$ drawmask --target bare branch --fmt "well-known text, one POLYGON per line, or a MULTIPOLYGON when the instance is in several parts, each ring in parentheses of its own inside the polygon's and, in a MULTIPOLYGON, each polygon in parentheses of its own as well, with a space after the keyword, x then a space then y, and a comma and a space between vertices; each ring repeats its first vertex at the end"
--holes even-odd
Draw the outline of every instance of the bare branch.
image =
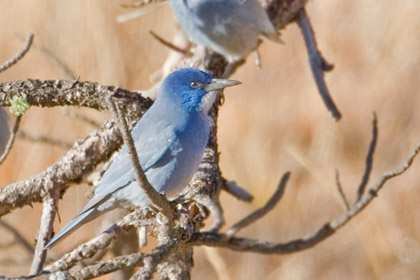
POLYGON ((341 118, 341 114, 334 103, 332 99, 326 84, 324 77, 324 71, 328 71, 332 70, 333 66, 327 62, 323 57, 318 49, 313 30, 309 19, 304 8, 299 11, 297 18, 297 22, 300 28, 305 41, 306 46, 313 75, 319 91, 324 102, 326 106, 332 115, 337 121, 341 118))
POLYGON ((6 222, 2 220, 0 220, 0 226, 4 227, 6 229, 13 234, 14 238, 18 244, 21 244, 24 249, 31 255, 34 253, 34 249, 32 245, 13 227, 6 222))
POLYGON ((67 150, 71 148, 72 148, 72 144, 66 142, 59 139, 57 139, 45 136, 41 136, 31 135, 26 132, 21 130, 17 135, 17 137, 22 139, 25 140, 33 142, 39 142, 45 144, 57 146, 67 150))
POLYGON ((213 232, 195 233, 190 240, 189 244, 196 246, 202 245, 214 247, 223 247, 238 251, 243 251, 267 254, 288 254, 311 248, 329 237, 346 224, 366 207, 377 195, 377 194, 388 180, 404 173, 411 165, 415 157, 420 151, 420 144, 418 144, 405 163, 396 170, 384 173, 374 186, 364 195, 360 201, 356 201, 347 212, 343 213, 340 217, 326 224, 312 234, 302 238, 285 243, 273 243, 244 238, 239 238, 233 237, 228 239, 226 235, 213 232))
POLYGON ((254 198, 252 194, 251 194, 247 191, 239 186, 233 181, 229 181, 222 177, 222 181, 221 188, 233 196, 240 200, 247 202, 251 202, 254 198))
POLYGON ((109 95, 109 101, 110 107, 113 114, 114 119, 118 122, 120 131, 123 137, 124 143, 127 147, 131 162, 134 168, 136 181, 138 182, 139 187, 143 190, 147 197, 152 203, 156 207, 171 221, 173 221, 175 217, 175 210, 165 196, 158 193, 153 187, 148 180, 141 166, 134 143, 133 139, 128 129, 124 114, 119 106, 116 106, 112 99, 112 95, 109 95))
MULTIPOLYGON (((41 271, 44 263, 46 259, 47 251, 45 248, 45 246, 48 242, 51 236, 54 221, 57 210, 57 201, 60 194, 51 186, 52 191, 44 197, 44 202, 40 228, 38 233, 37 242, 34 255, 32 264, 30 270, 30 275, 38 275, 41 271)), ((46 184, 53 185, 51 181, 46 184)))
MULTIPOLYGON (((52 275, 63 276, 70 279, 89 279, 103 275, 128 267, 142 266, 144 268, 139 270, 131 279, 151 279, 155 271, 158 264, 166 259, 177 247, 177 240, 170 240, 166 243, 158 246, 149 254, 137 253, 117 257, 107 261, 99 262, 97 264, 86 267, 80 270, 75 270, 70 272, 66 271, 59 271, 51 272, 54 274, 52 275)), ((46 273, 41 279, 53 276, 46 273)))
POLYGON ((345 206, 347 211, 351 209, 350 208, 349 203, 343 190, 340 181, 339 176, 339 172, 336 168, 335 173, 336 185, 339 193, 345 206))
POLYGON ((10 185, 0 190, 0 216, 4 215, 16 208, 36 202, 43 202, 43 196, 51 190, 50 188, 55 188, 61 191, 65 190, 71 182, 79 182, 83 176, 94 169, 96 165, 107 159, 120 145, 121 137, 115 124, 111 122, 107 122, 104 126, 100 128, 84 140, 80 140, 58 161, 44 171, 33 177, 10 185), (45 181, 51 181, 55 184, 51 186, 45 186, 45 181))
POLYGON ((285 187, 290 176, 290 172, 286 172, 282 177, 277 189, 270 199, 267 202, 264 206, 258 209, 249 215, 233 225, 227 232, 226 235, 230 237, 234 236, 237 232, 266 215, 270 211, 274 208, 283 196, 285 187))
POLYGON ((144 266, 144 260, 147 255, 140 253, 132 253, 132 254, 121 256, 119 256, 109 260, 99 262, 94 265, 88 266, 80 270, 75 271, 68 276, 73 277, 76 279, 90 279, 113 272, 120 270, 127 267, 144 266))
POLYGON ((373 158, 377 142, 378 132, 376 113, 373 113, 372 126, 372 138, 369 149, 366 159, 366 164, 365 171, 363 175, 362 180, 359 186, 357 193, 357 201, 359 201, 363 195, 367 184, 368 184, 369 179, 372 168, 373 162, 373 158))
POLYGON ((22 116, 17 116, 15 123, 15 124, 12 130, 7 144, 3 153, 0 157, 0 165, 2 164, 7 157, 10 152, 15 140, 17 132, 19 128, 22 116))
POLYGON ((156 270, 157 266, 167 258, 171 254, 177 249, 183 246, 184 240, 169 239, 168 242, 158 246, 149 254, 144 258, 143 263, 144 263, 143 268, 140 269, 130 278, 134 280, 136 279, 143 280, 152 279, 153 275, 156 270))
POLYGON ((67 270, 74 266, 77 262, 94 256, 98 251, 107 247, 117 236, 122 231, 127 231, 135 227, 148 224, 148 219, 152 218, 154 214, 147 207, 142 209, 137 209, 123 218, 107 230, 88 242, 80 245, 75 249, 69 253, 66 254, 54 263, 49 265, 45 270, 52 272, 62 271, 67 270), (142 219, 146 222, 142 224, 142 219))
POLYGON ((18 52, 15 56, 5 62, 1 65, 0 66, 0 73, 6 70, 15 64, 23 58, 24 56, 29 50, 32 44, 34 36, 35 35, 32 34, 28 35, 25 43, 23 49, 18 52))
POLYGON ((18 81, 4 82, 0 83, 0 106, 11 106, 9 99, 15 96, 25 98, 26 102, 31 106, 49 107, 60 106, 75 106, 92 108, 98 110, 104 110, 109 108, 105 97, 109 92, 115 92, 118 88, 118 95, 121 101, 127 109, 127 115, 132 119, 137 119, 152 103, 151 99, 147 99, 136 93, 121 89, 114 86, 103 86, 96 83, 90 82, 55 80, 33 80, 29 79, 25 81, 18 81))
POLYGON ((190 56, 191 54, 192 53, 188 50, 183 49, 178 47, 170 42, 164 39, 151 30, 148 32, 158 41, 165 46, 169 48, 186 56, 190 56))

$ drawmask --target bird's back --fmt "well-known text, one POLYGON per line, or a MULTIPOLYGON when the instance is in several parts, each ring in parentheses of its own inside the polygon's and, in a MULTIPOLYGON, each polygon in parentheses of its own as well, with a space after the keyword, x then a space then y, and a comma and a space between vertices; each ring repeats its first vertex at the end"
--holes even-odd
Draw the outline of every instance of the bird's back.
POLYGON ((189 35, 193 41, 204 45, 222 54, 232 61, 246 57, 249 53, 257 48, 259 40, 264 37, 277 41, 279 40, 277 33, 264 10, 257 0, 171 0, 174 12, 181 25, 189 35))

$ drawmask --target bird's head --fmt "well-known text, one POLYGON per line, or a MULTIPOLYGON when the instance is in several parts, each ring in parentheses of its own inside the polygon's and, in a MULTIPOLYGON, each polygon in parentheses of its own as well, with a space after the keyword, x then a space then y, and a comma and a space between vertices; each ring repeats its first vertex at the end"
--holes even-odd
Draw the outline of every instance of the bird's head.
POLYGON ((240 82, 226 79, 219 79, 213 78, 210 74, 194 68, 184 68, 171 72, 163 82, 158 98, 167 98, 183 106, 183 110, 190 112, 193 111, 202 111, 206 114, 216 99, 217 91, 226 87, 232 86, 240 84, 240 82))

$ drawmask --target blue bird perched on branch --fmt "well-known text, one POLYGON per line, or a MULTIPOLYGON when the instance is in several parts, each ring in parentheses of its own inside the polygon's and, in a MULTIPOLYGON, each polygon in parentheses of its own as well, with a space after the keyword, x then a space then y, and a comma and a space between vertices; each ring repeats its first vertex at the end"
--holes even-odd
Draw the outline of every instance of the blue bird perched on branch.
POLYGON ((276 42, 282 42, 260 3, 256 0, 170 0, 175 16, 179 23, 189 36, 191 40, 215 51, 221 54, 227 59, 229 63, 224 76, 228 75, 235 62, 247 57, 249 53, 256 50, 259 44, 261 39, 269 39, 276 42))
MULTIPOLYGON (((135 126, 131 133, 141 166, 144 171, 149 182, 158 193, 162 192, 171 197, 175 195, 187 185, 198 167, 201 160, 209 137, 210 123, 208 112, 216 98, 218 90, 239 84, 239 82, 225 79, 216 79, 208 74, 197 69, 189 68, 184 68, 171 73, 163 82, 155 102, 135 126)), ((124 146, 113 163, 101 179, 93 197, 76 217, 48 242, 45 248, 50 248, 64 236, 103 213, 116 207, 130 208, 144 206, 150 204, 145 194, 135 180, 135 175, 126 146, 124 146)))

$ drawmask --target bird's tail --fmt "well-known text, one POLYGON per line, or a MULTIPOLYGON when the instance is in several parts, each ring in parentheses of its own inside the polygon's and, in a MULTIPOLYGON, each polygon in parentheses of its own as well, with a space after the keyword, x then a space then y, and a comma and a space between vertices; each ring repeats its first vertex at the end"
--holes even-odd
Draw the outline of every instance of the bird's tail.
POLYGON ((90 221, 98 215, 98 211, 93 207, 91 208, 81 212, 62 229, 49 241, 45 247, 45 249, 48 249, 54 246, 58 241, 72 232, 78 228, 82 225, 90 221))

